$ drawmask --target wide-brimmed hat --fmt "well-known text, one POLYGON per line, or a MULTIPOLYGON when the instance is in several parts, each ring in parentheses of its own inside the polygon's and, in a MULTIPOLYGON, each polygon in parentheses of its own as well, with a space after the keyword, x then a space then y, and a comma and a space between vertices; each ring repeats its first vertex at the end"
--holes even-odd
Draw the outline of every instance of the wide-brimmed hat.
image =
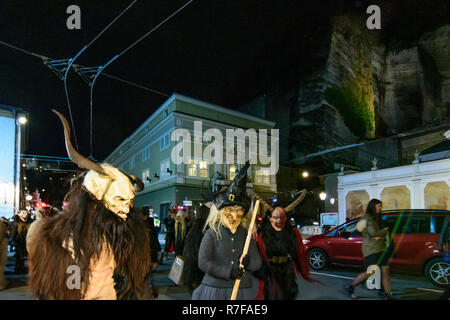
POLYGON ((236 175, 233 180, 225 191, 220 193, 216 197, 213 202, 217 209, 219 210, 225 207, 230 206, 238 205, 243 207, 247 211, 250 209, 251 200, 247 193, 247 171, 250 165, 248 161, 240 170, 236 175))

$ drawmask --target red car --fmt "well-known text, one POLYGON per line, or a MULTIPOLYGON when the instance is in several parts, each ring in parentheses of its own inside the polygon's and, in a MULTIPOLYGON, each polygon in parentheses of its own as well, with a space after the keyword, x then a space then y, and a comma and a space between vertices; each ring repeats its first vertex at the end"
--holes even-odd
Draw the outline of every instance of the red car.
MULTIPOLYGON (((444 210, 407 209, 403 210, 382 211, 382 217, 391 232, 395 232, 394 239, 396 253, 390 263, 392 271, 416 274, 423 274, 435 285, 444 287, 450 283, 450 265, 443 262, 443 253, 438 250, 439 237, 445 216, 450 214, 450 211, 444 210)), ((322 270, 330 265, 345 266, 359 268, 364 268, 364 259, 362 253, 363 236, 356 228, 357 218, 334 228, 324 234, 309 237, 303 241, 307 251, 308 259, 311 269, 322 270)))

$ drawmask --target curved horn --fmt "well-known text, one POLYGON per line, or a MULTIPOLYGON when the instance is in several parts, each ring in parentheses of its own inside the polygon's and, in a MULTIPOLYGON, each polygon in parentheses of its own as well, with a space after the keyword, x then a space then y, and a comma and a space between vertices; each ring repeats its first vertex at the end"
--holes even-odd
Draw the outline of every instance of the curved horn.
POLYGON ((273 212, 274 208, 269 204, 267 203, 265 199, 258 194, 252 190, 250 191, 249 189, 249 193, 251 193, 251 197, 252 196, 256 199, 260 201, 260 203, 262 206, 264 210, 264 211, 269 210, 271 212, 273 212))
POLYGON ((127 174, 120 170, 120 172, 121 172, 128 177, 131 182, 133 186, 133 188, 135 192, 139 192, 143 190, 144 190, 145 186, 141 179, 138 178, 132 175, 127 174))
POLYGON ((287 213, 295 208, 305 197, 307 193, 307 191, 308 190, 304 189, 299 193, 301 193, 299 197, 293 202, 290 204, 285 208, 284 209, 286 213, 287 213))
POLYGON ((52 110, 60 119, 63 125, 65 138, 66 148, 68 155, 72 162, 78 165, 79 168, 84 169, 93 170, 101 174, 108 175, 101 166, 78 153, 71 143, 70 136, 70 127, 66 118, 60 113, 53 109, 52 110))

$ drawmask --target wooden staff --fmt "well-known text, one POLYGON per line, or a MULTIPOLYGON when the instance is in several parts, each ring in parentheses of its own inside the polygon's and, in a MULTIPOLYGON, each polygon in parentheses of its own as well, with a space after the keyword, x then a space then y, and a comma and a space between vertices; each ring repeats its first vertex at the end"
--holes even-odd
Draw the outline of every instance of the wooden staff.
MULTIPOLYGON (((257 200, 252 214, 250 225, 249 227, 247 236, 242 255, 240 256, 244 256, 247 255, 250 243, 252 236, 252 232, 254 227, 255 221, 256 216, 259 208, 259 200, 257 200)), ((231 297, 230 301, 231 300, 236 300, 237 293, 239 289, 240 283, 240 279, 236 279, 233 289, 231 297)), ((239 267, 242 268, 244 267, 241 262, 239 267)))

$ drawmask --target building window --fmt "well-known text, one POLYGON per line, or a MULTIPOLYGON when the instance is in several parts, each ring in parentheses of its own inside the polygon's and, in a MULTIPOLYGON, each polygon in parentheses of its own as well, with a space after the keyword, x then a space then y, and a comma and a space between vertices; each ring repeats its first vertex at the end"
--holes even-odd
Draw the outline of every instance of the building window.
POLYGON ((191 159, 189 163, 189 176, 197 176, 197 163, 196 161, 191 159))
POLYGON ((150 184, 150 171, 151 170, 147 169, 142 172, 142 180, 146 186, 147 185, 150 184))
POLYGON ((270 169, 268 168, 257 168, 255 174, 255 182, 256 184, 260 184, 269 185, 270 183, 270 169))
POLYGON ((129 169, 133 169, 135 166, 135 161, 134 157, 132 157, 129 162, 129 169))
POLYGON ((236 174, 236 167, 233 165, 232 164, 229 168, 229 174, 230 180, 233 180, 236 174))
POLYGON ((145 147, 142 153, 142 161, 144 161, 148 159, 149 159, 150 153, 150 147, 147 147, 146 149, 145 147))
POLYGON ((208 176, 208 166, 206 161, 200 161, 200 165, 199 163, 200 169, 200 177, 202 177, 207 178, 208 176))
POLYGON ((160 179, 166 178, 170 176, 170 175, 167 171, 167 169, 170 169, 170 159, 166 159, 166 160, 161 161, 160 166, 160 179))
POLYGON ((164 135, 160 140, 160 150, 163 150, 167 148, 168 146, 169 148, 170 142, 170 135, 168 134, 164 135))

